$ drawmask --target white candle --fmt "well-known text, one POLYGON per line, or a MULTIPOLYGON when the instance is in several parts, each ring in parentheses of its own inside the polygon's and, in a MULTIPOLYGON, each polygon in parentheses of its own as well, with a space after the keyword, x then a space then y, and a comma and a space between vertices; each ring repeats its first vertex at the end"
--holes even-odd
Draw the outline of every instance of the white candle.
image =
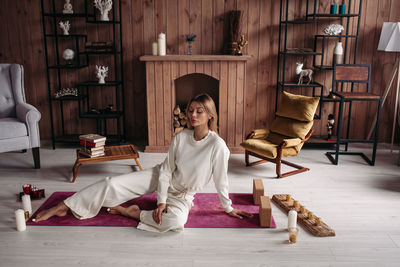
POLYGON ((158 51, 158 47, 157 42, 153 42, 152 45, 152 54, 153 56, 157 56, 158 51))
POLYGON ((16 225, 17 231, 24 231, 26 230, 26 226, 24 214, 24 210, 20 209, 19 209, 15 211, 15 215, 16 225))
POLYGON ((288 228, 296 228, 297 224, 297 212, 294 210, 290 210, 288 214, 288 228))
POLYGON ((166 54, 166 35, 164 33, 160 33, 158 37, 158 55, 161 56, 165 56, 166 54))
POLYGON ((25 194, 25 195, 22 196, 22 202, 24 211, 28 211, 30 216, 32 213, 32 209, 30 195, 25 194))

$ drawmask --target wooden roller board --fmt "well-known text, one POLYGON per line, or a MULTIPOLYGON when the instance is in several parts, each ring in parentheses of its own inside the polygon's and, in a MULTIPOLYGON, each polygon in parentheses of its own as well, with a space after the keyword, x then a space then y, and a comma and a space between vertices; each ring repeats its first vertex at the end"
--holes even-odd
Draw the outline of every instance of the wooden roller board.
POLYGON ((311 212, 306 209, 304 214, 300 214, 300 208, 295 209, 293 205, 294 200, 295 199, 291 198, 290 202, 286 201, 287 197, 287 194, 275 194, 272 198, 273 201, 287 212, 288 212, 293 209, 297 211, 298 215, 298 219, 297 221, 313 234, 315 236, 322 237, 331 236, 335 236, 335 231, 332 229, 322 221, 321 222, 321 226, 316 226, 316 221, 317 217, 315 215, 313 220, 308 219, 308 213, 311 212))

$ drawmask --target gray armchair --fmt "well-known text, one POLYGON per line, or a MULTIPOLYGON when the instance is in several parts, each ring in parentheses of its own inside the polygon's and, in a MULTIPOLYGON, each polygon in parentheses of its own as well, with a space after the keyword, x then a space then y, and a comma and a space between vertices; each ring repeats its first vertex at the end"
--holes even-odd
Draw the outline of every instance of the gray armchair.
POLYGON ((34 165, 36 169, 40 169, 40 155, 39 151, 40 143, 40 139, 38 123, 41 117, 40 113, 36 108, 31 105, 27 104, 25 98, 24 85, 23 66, 16 64, 0 64, 0 152, 5 152, 19 150, 24 150, 32 148, 32 152, 34 160, 34 165))

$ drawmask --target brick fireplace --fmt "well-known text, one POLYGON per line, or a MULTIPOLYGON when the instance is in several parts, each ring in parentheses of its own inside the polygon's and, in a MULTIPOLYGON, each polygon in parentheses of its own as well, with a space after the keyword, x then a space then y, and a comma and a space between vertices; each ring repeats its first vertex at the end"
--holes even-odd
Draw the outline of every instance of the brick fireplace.
POLYGON ((246 74, 246 62, 252 57, 248 56, 208 55, 169 55, 167 56, 141 56, 140 60, 145 62, 146 66, 146 88, 147 98, 148 144, 145 149, 145 152, 166 152, 171 142, 173 135, 173 109, 177 103, 187 102, 190 98, 199 92, 199 85, 204 84, 207 88, 206 92, 213 96, 218 107, 219 125, 219 134, 225 141, 231 153, 242 153, 243 149, 239 145, 245 137, 244 126, 244 109, 246 74), (193 77, 194 82, 186 81, 189 77, 193 77), (182 86, 176 86, 180 84, 189 89, 182 91, 182 86), (203 80, 201 83, 197 82, 198 77, 203 80), (208 92, 209 87, 216 87, 216 89, 212 89, 208 92), (212 86, 209 86, 207 80, 211 81, 212 86), (185 83, 180 82, 185 79, 185 83), (175 91, 179 87, 179 92, 175 91), (216 83, 212 82, 213 79, 216 83))

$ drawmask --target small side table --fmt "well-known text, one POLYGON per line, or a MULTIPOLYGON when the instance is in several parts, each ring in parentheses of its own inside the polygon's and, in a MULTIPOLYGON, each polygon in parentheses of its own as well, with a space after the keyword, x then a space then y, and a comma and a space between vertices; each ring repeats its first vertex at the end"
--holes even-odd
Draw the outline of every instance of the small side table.
POLYGON ((139 155, 134 146, 135 145, 121 145, 119 146, 113 146, 105 147, 105 154, 106 155, 92 158, 84 157, 79 154, 79 148, 76 152, 77 154, 77 158, 74 165, 72 169, 73 176, 72 183, 75 182, 81 166, 84 164, 87 164, 99 162, 103 162, 117 160, 130 159, 134 159, 136 163, 140 170, 143 170, 138 160, 139 155))

